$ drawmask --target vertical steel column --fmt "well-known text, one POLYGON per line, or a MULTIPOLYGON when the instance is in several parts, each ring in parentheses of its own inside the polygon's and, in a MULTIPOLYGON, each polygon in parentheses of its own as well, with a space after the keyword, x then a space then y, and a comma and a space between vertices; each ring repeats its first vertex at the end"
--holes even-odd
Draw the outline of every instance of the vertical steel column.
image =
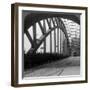
POLYGON ((50 34, 50 53, 52 53, 52 31, 50 34))
MULTIPOLYGON (((52 53, 52 31, 50 34, 50 53, 52 53)), ((51 18, 50 20, 50 25, 51 23, 51 18)))
POLYGON ((54 30, 54 51, 56 54, 56 30, 54 30))
MULTIPOLYGON (((57 28, 57 51, 59 54, 59 28, 57 28)), ((59 26, 59 22, 58 18, 55 18, 57 25, 58 26, 59 26)))
POLYGON ((66 45, 66 55, 68 54, 67 51, 68 53, 67 46, 67 39, 65 37, 66 45))
MULTIPOLYGON (((56 54, 56 30, 54 30, 54 50, 56 54)), ((55 21, 58 27, 57 18, 55 18, 55 20, 55 21)))
POLYGON ((63 54, 66 55, 66 45, 65 34, 63 32, 63 54))
POLYGON ((59 54, 59 28, 57 28, 57 51, 59 54))
POLYGON ((62 53, 63 55, 63 51, 64 49, 63 50, 64 46, 63 48, 64 42, 64 33, 62 33, 62 53))
POLYGON ((61 53, 61 45, 62 41, 61 40, 61 29, 60 32, 60 55, 61 53))
MULTIPOLYGON (((45 18, 43 21, 44 33, 46 33, 46 29, 45 18)), ((44 53, 46 53, 46 38, 44 41, 44 53)))
POLYGON ((34 48, 36 45, 36 22, 33 26, 33 36, 34 46, 31 46, 34 48))
MULTIPOLYGON (((60 46, 59 41, 59 28, 57 28, 57 51, 59 54, 59 44, 60 46)), ((57 24, 57 26, 61 27, 61 23, 59 22, 59 18, 57 18, 59 17, 55 18, 55 20, 57 24)))

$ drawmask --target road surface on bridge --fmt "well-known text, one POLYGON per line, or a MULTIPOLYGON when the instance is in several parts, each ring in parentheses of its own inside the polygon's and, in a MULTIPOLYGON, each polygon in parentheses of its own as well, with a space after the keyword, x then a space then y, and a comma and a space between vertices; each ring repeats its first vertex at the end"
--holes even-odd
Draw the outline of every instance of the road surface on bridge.
POLYGON ((49 63, 42 65, 41 65, 37 67, 35 67, 24 72, 24 77, 36 77, 51 76, 59 76, 74 75, 80 75, 80 57, 70 57, 66 58, 62 60, 58 60, 54 62, 49 63))

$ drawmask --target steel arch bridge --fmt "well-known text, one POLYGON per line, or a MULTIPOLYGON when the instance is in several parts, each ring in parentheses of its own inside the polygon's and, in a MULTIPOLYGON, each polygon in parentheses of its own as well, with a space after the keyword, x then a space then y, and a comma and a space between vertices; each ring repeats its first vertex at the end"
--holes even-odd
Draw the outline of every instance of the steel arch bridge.
MULTIPOLYGON (((26 15, 24 19, 24 33, 27 37, 29 41, 30 45, 30 47, 27 52, 26 54, 29 54, 38 53, 38 50, 43 43, 43 47, 40 48, 43 49, 43 53, 47 53, 47 48, 47 43, 49 43, 49 47, 48 49, 50 49, 49 52, 52 53, 56 53, 63 54, 65 56, 70 56, 71 54, 70 39, 68 38, 72 36, 72 35, 71 31, 69 34, 68 31, 70 30, 66 30, 69 28, 65 27, 69 25, 67 24, 66 26, 66 21, 64 20, 68 20, 73 22, 79 25, 80 25, 80 20, 79 15, 75 14, 66 13, 62 14, 64 13, 52 13, 42 12, 44 13, 38 12, 39 13, 35 12, 33 12, 31 13, 26 15), (39 38, 37 38, 38 35, 36 34, 40 34, 36 32, 38 32, 38 30, 42 33, 39 36, 39 38), (50 42, 47 42, 48 38, 47 40, 48 35, 50 40, 48 41, 50 42), (32 34, 30 34, 30 33, 32 29, 32 34)), ((74 35, 78 35, 77 34, 76 31, 78 30, 74 31, 76 34, 74 35)))

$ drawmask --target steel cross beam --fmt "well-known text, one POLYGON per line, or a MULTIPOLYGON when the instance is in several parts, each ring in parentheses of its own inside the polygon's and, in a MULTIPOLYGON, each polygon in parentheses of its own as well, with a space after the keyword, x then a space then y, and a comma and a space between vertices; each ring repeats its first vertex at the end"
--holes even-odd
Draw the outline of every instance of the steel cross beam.
MULTIPOLYGON (((45 33, 47 34, 42 35, 39 40, 39 41, 36 46, 33 50, 32 53, 35 53, 36 51, 45 39, 49 34, 57 28, 60 28, 56 26, 56 27, 50 29, 45 33)), ((27 52, 29 53, 31 49, 27 52)))
POLYGON ((27 30, 25 33, 26 34, 29 41, 30 43, 31 41, 31 46, 35 45, 34 44, 34 43, 31 36, 27 30))

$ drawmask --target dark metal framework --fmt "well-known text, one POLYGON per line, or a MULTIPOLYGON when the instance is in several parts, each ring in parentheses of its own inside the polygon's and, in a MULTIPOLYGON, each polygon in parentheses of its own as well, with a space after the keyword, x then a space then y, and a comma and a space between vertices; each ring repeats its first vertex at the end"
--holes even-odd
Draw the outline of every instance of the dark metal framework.
MULTIPOLYGON (((70 55, 70 51, 71 53, 70 48, 69 37, 64 23, 61 18, 63 17, 65 20, 66 18, 75 22, 78 24, 80 24, 80 20, 79 15, 68 14, 68 13, 66 14, 65 12, 64 14, 62 13, 57 14, 53 13, 43 13, 37 12, 39 13, 34 12, 36 13, 33 12, 33 13, 27 15, 24 20, 24 31, 27 36, 29 41, 30 41, 31 45, 31 47, 29 51, 27 52, 30 53, 36 53, 37 50, 44 41, 44 54, 46 51, 46 38, 49 34, 50 36, 50 51, 52 54, 52 31, 54 31, 54 52, 56 52, 56 48, 58 48, 57 51, 58 49, 58 54, 59 52, 59 30, 60 30, 64 33, 66 40, 67 44, 66 42, 67 46, 63 48, 67 48, 66 49, 67 52, 68 50, 67 55, 70 55), (37 22, 41 30, 42 34, 40 38, 38 40, 36 37, 37 33, 36 35, 36 27, 37 29, 36 24, 37 22), (29 29, 32 25, 33 27, 33 40, 30 34, 29 35, 28 27, 29 29), (50 29, 46 30, 45 20, 46 20, 49 28, 50 29), (55 30, 57 30, 57 41, 58 45, 56 47, 56 34, 55 30), (43 26, 42 23, 40 21, 42 20, 43 22, 43 26), (51 23, 52 21, 52 25, 51 23)), ((61 51, 61 44, 60 46, 60 53, 61 51)), ((61 40, 60 41, 61 43, 61 40)))

